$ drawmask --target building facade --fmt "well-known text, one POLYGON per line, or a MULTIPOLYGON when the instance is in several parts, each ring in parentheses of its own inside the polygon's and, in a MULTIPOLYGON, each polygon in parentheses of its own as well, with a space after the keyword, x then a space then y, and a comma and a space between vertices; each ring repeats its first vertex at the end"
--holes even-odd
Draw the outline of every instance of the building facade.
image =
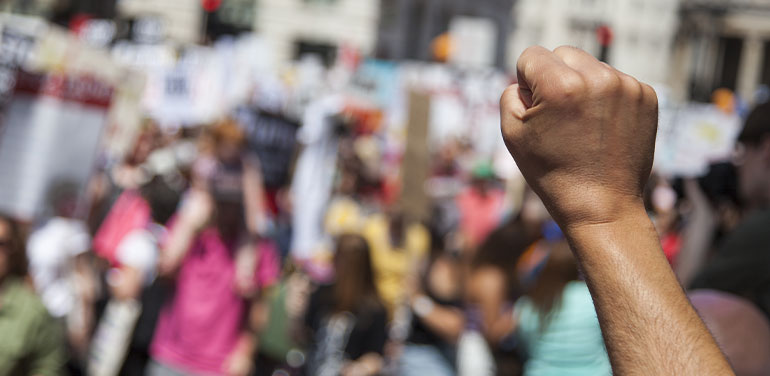
POLYGON ((712 91, 718 88, 727 88, 739 95, 742 100, 752 104, 757 98, 758 90, 763 86, 770 86, 770 0, 684 0, 681 9, 682 22, 677 34, 673 64, 676 73, 673 80, 675 92, 679 97, 701 101, 709 101, 712 91))
POLYGON ((200 42, 203 30, 203 12, 201 6, 200 0, 122 0, 118 2, 118 11, 122 17, 132 18, 151 17, 159 17, 162 21, 166 36, 172 41, 183 44, 200 42))
POLYGON ((453 22, 461 18, 486 20, 493 30, 490 34, 493 43, 491 65, 503 68, 505 64, 508 40, 514 21, 511 17, 511 10, 516 0, 381 0, 381 16, 376 54, 377 57, 398 60, 408 59, 421 60, 429 60, 433 57, 431 45, 436 37, 452 29, 453 22))
POLYGON ((261 0, 258 5, 257 15, 254 30, 262 36, 269 43, 278 63, 288 61, 306 52, 317 53, 323 56, 327 63, 332 59, 337 47, 348 46, 357 50, 364 54, 371 54, 375 47, 380 7, 380 0, 261 0))
POLYGON ((581 48, 598 57, 601 49, 596 33, 597 27, 606 26, 611 30, 612 38, 607 57, 608 62, 617 68, 646 82, 658 84, 667 82, 672 46, 678 23, 678 0, 519 0, 513 11, 516 26, 512 33, 507 62, 511 69, 515 68, 516 59, 527 46, 540 45, 551 49, 561 45, 572 45, 581 48))

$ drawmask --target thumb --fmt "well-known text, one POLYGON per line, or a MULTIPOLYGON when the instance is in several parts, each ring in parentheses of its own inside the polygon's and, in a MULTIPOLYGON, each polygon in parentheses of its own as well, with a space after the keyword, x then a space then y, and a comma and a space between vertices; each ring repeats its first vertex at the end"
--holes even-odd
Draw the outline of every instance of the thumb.
POLYGON ((522 136, 523 128, 523 119, 527 110, 532 104, 532 91, 518 83, 512 85, 505 89, 500 100, 501 129, 504 140, 509 147, 513 146, 522 136))
POLYGON ((532 91, 522 76, 523 75, 517 72, 517 83, 518 87, 517 91, 520 101, 524 104, 525 110, 533 106, 533 95, 532 91))
POLYGON ((520 122, 522 119, 526 110, 533 105, 532 91, 521 81, 510 86, 502 93, 500 101, 501 119, 504 124, 512 121, 520 122))

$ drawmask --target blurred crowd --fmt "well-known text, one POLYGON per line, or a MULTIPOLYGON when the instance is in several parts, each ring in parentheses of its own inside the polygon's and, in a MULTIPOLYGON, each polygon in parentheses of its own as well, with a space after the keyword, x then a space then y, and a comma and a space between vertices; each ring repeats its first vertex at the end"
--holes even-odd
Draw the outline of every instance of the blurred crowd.
MULTIPOLYGON (((478 151, 467 140, 451 138, 429 154, 422 200, 405 199, 411 193, 399 179, 398 165, 414 162, 379 147, 370 115, 346 109, 329 110, 329 101, 310 106, 296 138, 300 144, 282 173, 269 159, 270 151, 255 152, 247 123, 237 115, 202 127, 168 129, 147 120, 128 157, 99 170, 88 185, 88 215, 77 214, 79 192, 63 182, 50 191, 48 216, 31 223, 0 215, 0 375, 497 375, 603 375, 611 373, 594 305, 566 240, 538 197, 519 176, 501 178, 492 161, 477 157, 478 151)), ((712 165, 707 175, 696 179, 654 174, 643 199, 658 231, 666 258, 739 375, 770 375, 770 104, 759 105, 747 116, 732 161, 712 165)))

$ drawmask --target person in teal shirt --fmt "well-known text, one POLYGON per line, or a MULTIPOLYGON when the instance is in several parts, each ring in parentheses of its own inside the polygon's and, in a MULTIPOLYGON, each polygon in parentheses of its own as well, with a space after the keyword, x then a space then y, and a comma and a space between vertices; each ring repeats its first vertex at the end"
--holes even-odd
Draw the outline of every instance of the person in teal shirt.
POLYGON ((62 331, 58 323, 51 318, 42 302, 26 282, 26 262, 24 244, 17 224, 0 213, 0 376, 57 376, 63 374, 66 358, 62 331))
POLYGON ((526 295, 519 299, 514 306, 517 336, 527 356, 524 366, 524 375, 528 376, 611 375, 611 368, 593 302, 585 282, 580 281, 575 261, 567 243, 564 240, 540 246, 549 247, 547 259, 526 295))

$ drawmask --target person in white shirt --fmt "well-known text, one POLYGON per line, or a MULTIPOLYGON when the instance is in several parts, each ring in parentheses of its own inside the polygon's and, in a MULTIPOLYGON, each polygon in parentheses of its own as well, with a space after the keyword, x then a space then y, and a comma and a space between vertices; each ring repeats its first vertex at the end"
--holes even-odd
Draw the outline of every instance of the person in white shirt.
POLYGON ((86 223, 74 217, 78 191, 72 186, 65 183, 53 185, 51 199, 54 215, 30 234, 27 249, 30 275, 37 291, 51 316, 64 322, 67 329, 67 338, 77 358, 84 355, 88 345, 88 339, 93 319, 92 308, 96 293, 97 284, 88 252, 91 246, 91 238, 86 223))

